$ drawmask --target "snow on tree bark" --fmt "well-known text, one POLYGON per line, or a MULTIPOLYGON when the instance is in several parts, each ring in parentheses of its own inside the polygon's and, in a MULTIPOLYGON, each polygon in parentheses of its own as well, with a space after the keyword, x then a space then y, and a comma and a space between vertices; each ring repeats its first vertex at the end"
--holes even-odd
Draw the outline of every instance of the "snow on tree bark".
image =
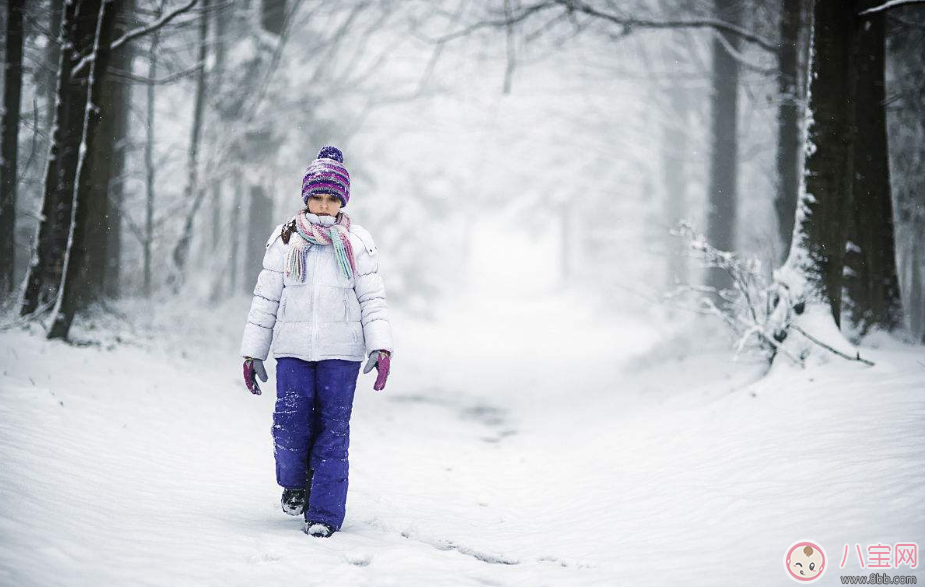
POLYGON ((60 45, 56 42, 60 39, 64 9, 64 0, 51 0, 49 8, 48 40, 44 54, 44 73, 36 91, 45 96, 45 131, 48 137, 52 136, 56 104, 56 94, 58 67, 60 56, 60 45))
MULTIPOLYGON (((853 130, 854 109, 851 76, 853 64, 852 41, 857 18, 852 6, 845 6, 842 0, 817 0, 815 4, 810 65, 809 101, 806 125, 806 154, 790 252, 786 262, 775 273, 777 288, 776 321, 780 324, 782 339, 792 329, 807 332, 835 347, 845 348, 846 344, 838 329, 841 313, 841 296, 848 217, 851 207, 854 135, 853 130)), ((797 336, 789 336, 788 344, 803 346, 790 351, 803 358, 808 352, 808 346, 797 341, 797 336)))
POLYGON ((93 148, 101 115, 99 101, 103 74, 108 66, 111 51, 110 46, 113 36, 116 12, 113 0, 103 0, 99 2, 80 2, 83 9, 96 8, 96 24, 91 54, 92 58, 87 78, 84 117, 76 167, 73 178, 72 213, 62 268, 62 274, 54 307, 51 314, 48 338, 59 338, 66 339, 75 314, 85 301, 77 284, 79 277, 78 268, 82 265, 86 251, 86 239, 90 207, 91 182, 94 172, 92 159, 87 156, 93 148))
POLYGON ((77 162, 77 150, 83 126, 83 109, 87 93, 81 86, 81 80, 73 75, 74 65, 84 47, 88 24, 87 13, 79 14, 78 9, 82 2, 65 2, 58 43, 61 48, 59 55, 57 83, 55 94, 55 109, 44 180, 41 219, 23 294, 21 315, 46 311, 54 302, 60 279, 71 216, 71 189, 77 162))
POLYGON ((781 257, 785 259, 789 253, 800 181, 800 117, 802 99, 799 80, 801 68, 800 57, 800 34, 805 25, 803 21, 805 0, 784 0, 781 9, 781 37, 778 55, 778 91, 779 95, 778 124, 777 167, 778 186, 775 207, 777 214, 779 235, 783 250, 781 257))

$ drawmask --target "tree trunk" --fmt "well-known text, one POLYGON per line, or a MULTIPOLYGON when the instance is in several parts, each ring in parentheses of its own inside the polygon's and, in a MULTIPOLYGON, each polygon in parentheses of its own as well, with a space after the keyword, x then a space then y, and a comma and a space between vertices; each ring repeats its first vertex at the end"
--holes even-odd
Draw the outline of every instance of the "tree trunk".
MULTIPOLYGON (((143 288, 144 296, 149 298, 152 293, 152 257, 153 227, 155 192, 155 177, 156 171, 154 163, 155 125, 155 85, 150 83, 147 87, 145 156, 146 182, 146 201, 145 228, 143 244, 143 269, 144 273, 143 282, 143 288)), ((148 75, 149 79, 155 79, 157 74, 157 61, 159 38, 159 31, 153 32, 149 56, 149 62, 148 75)))
POLYGON ((28 272, 21 310, 23 315, 47 310, 55 300, 58 291, 71 222, 74 180, 83 126, 87 93, 83 77, 71 74, 75 64, 89 44, 88 35, 92 41, 97 15, 88 2, 76 2, 65 3, 59 43, 61 47, 55 96, 55 112, 44 181, 42 210, 37 240, 28 272))
MULTIPOLYGON (((114 129, 116 139, 111 179, 109 184, 110 196, 108 200, 111 204, 109 215, 107 254, 107 261, 105 269, 104 295, 109 298, 117 298, 121 292, 122 228, 122 208, 125 195, 126 164, 131 143, 129 115, 131 111, 132 97, 132 84, 122 83, 117 94, 114 98, 114 105, 116 109, 114 129)), ((134 45, 130 43, 121 47, 111 57, 113 67, 123 71, 131 72, 135 51, 134 45)), ((120 4, 124 3, 122 25, 125 30, 131 28, 135 21, 134 14, 134 0, 121 0, 120 4)))
POLYGON ((269 233, 273 226, 273 206, 272 199, 267 196, 262 186, 253 184, 250 189, 250 199, 248 215, 246 219, 247 225, 246 258, 245 263, 246 287, 252 287, 253 281, 262 269, 263 258, 266 251, 265 244, 269 233))
MULTIPOLYGON (((241 227, 240 214, 243 203, 243 187, 242 183, 243 179, 238 171, 233 173, 232 179, 234 192, 234 198, 231 210, 231 217, 229 223, 229 229, 230 251, 229 291, 234 294, 237 289, 239 281, 240 257, 240 243, 241 227)), ((250 290, 243 293, 252 293, 250 290)), ((249 283, 244 287, 250 287, 249 283)))
POLYGON ((802 111, 799 79, 801 70, 799 57, 800 35, 803 26, 804 0, 783 0, 780 33, 778 87, 779 92, 777 166, 778 174, 777 198, 775 204, 777 215, 780 240, 782 250, 781 259, 787 258, 792 237, 799 185, 800 148, 801 144, 800 129, 802 111))
POLYGON ((188 177, 184 197, 188 201, 192 200, 192 205, 185 222, 181 236, 173 251, 173 259, 175 266, 175 272, 171 277, 175 294, 179 289, 184 279, 185 269, 192 237, 195 218, 206 192, 198 187, 198 158, 205 100, 206 84, 206 63, 208 39, 208 13, 210 0, 202 0, 202 14, 200 18, 200 37, 199 42, 197 83, 194 110, 192 133, 188 155, 188 177))
MULTIPOLYGON (((668 89, 668 104, 669 110, 662 125, 662 170, 665 193, 664 209, 665 217, 672 226, 686 217, 688 179, 687 178, 686 162, 688 155, 689 110, 687 93, 679 82, 668 89)), ((667 284, 670 288, 689 281, 686 253, 687 247, 676 238, 672 238, 669 244, 670 255, 667 270, 667 284)))
POLYGON ((57 81, 57 74, 60 57, 60 47, 59 43, 62 26, 62 21, 64 10, 64 0, 50 0, 48 41, 45 51, 45 73, 43 77, 43 83, 36 89, 45 96, 45 130, 48 137, 52 137, 52 126, 55 114, 55 101, 57 81))
MULTIPOLYGON (((893 207, 890 182, 885 105, 885 15, 881 12, 869 16, 857 26, 856 48, 857 52, 855 108, 860 115, 855 116, 855 138, 863 140, 863 145, 854 150, 853 213, 849 237, 852 245, 846 255, 845 263, 850 270, 846 278, 846 305, 854 325, 863 334, 876 327, 890 332, 903 324, 895 252, 893 207)), ((859 12, 874 5, 870 0, 861 0, 855 5, 859 12)))
POLYGON ((853 69, 853 39, 856 21, 853 7, 844 5, 843 0, 816 0, 814 9, 813 48, 810 71, 810 94, 809 111, 813 117, 808 129, 808 145, 791 249, 787 261, 777 275, 787 295, 785 301, 797 316, 796 321, 806 320, 814 330, 813 334, 836 344, 843 339, 837 329, 841 313, 841 293, 848 219, 852 203, 852 194, 854 109, 851 73, 853 69))
POLYGON ((244 273, 247 277, 248 286, 252 285, 254 279, 263 267, 263 256, 266 251, 267 236, 273 227, 273 200, 268 197, 262 185, 251 185, 250 204, 247 214, 247 238, 245 268, 244 273))
MULTIPOLYGON (((911 251, 910 268, 910 294, 909 298, 912 302, 925 300, 925 292, 923 292, 923 277, 921 274, 921 268, 925 263, 920 248, 916 247, 911 251)), ((922 343, 925 344, 925 303, 913 304, 910 309, 910 327, 913 332, 918 332, 922 333, 922 343)))
MULTIPOLYGON (((114 73, 131 69, 131 44, 120 48, 111 55, 111 72, 98 70, 101 86, 99 104, 101 111, 89 167, 95 173, 91 180, 91 194, 88 200, 87 250, 83 254, 86 263, 77 270, 82 273, 77 286, 83 290, 78 294, 89 302, 100 299, 117 291, 120 250, 120 211, 127 130, 127 118, 130 105, 131 85, 119 79, 114 73)), ((123 0, 115 3, 113 10, 117 11, 115 33, 118 37, 128 30, 131 13, 131 1, 123 0)))
POLYGON ((11 295, 14 289, 16 204, 18 185, 18 148, 22 83, 23 41, 23 12, 25 5, 24 0, 9 0, 7 7, 7 32, 6 36, 2 118, 0 116, 0 297, 11 295))
POLYGON ((925 42, 925 22, 920 7, 910 6, 893 8, 887 18, 887 87, 892 99, 887 110, 889 148, 891 171, 890 178, 894 204, 898 271, 906 324, 913 336, 925 342, 925 257, 921 252, 925 241, 925 174, 921 173, 925 165, 925 82, 921 73, 925 68, 925 53, 921 50, 925 42))
MULTIPOLYGON (((707 212, 707 238, 712 245, 724 251, 734 251, 736 247, 737 187, 737 136, 739 63, 729 50, 738 51, 741 42, 737 36, 716 32, 712 45, 712 75, 711 152, 710 173, 707 212)), ((733 24, 740 23, 741 0, 715 0, 715 10, 718 18, 733 24)), ((707 270, 708 284, 719 290, 731 288, 731 283, 728 274, 717 269, 707 270)))
POLYGON ((81 135, 77 150, 77 160, 72 182, 73 187, 72 218, 68 232, 60 285, 54 308, 52 312, 48 337, 66 339, 75 313, 88 302, 82 295, 82 288, 77 287, 80 273, 79 269, 85 262, 84 256, 87 249, 86 241, 93 194, 92 181, 97 172, 93 168, 94 157, 87 155, 94 152, 101 112, 99 105, 103 77, 107 69, 111 52, 109 47, 113 39, 116 12, 115 1, 103 0, 99 2, 88 1, 80 3, 79 12, 94 8, 96 24, 90 53, 93 57, 86 79, 85 109, 81 135))
MULTIPOLYGON (((214 14, 214 64, 211 73, 210 85, 213 92, 221 92, 223 72, 225 65, 226 39, 229 10, 216 10, 214 14)), ((211 231, 212 251, 218 251, 223 245, 222 241, 224 224, 222 220, 222 192, 224 183, 220 174, 211 181, 212 187, 212 214, 211 231)))

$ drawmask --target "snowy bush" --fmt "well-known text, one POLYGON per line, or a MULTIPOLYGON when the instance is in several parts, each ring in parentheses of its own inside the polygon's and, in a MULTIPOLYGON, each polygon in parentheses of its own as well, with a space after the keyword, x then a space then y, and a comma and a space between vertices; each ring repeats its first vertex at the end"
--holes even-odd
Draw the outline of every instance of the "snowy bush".
POLYGON ((711 245, 686 222, 681 222, 670 234, 686 240, 690 250, 704 268, 721 270, 729 276, 732 288, 720 289, 705 285, 682 284, 665 296, 670 301, 683 299, 693 303, 693 309, 698 312, 718 316, 729 329, 735 338, 736 355, 747 352, 761 355, 771 362, 778 353, 784 354, 798 364, 802 364, 802 357, 792 355, 780 344, 787 338, 792 315, 801 313, 802 302, 793 298, 785 285, 772 279, 757 256, 744 257, 735 253, 720 250, 711 245))
POLYGON ((762 355, 771 363, 777 355, 783 355, 802 367, 809 355, 809 347, 817 346, 845 359, 873 365, 856 353, 850 354, 825 341, 838 339, 840 335, 824 326, 829 322, 809 314, 801 279, 797 279, 786 266, 771 273, 763 269, 760 259, 754 256, 745 257, 713 247, 685 221, 670 233, 686 240, 695 257, 701 260, 703 268, 721 270, 729 276, 732 287, 719 290, 711 286, 683 284, 665 296, 669 300, 695 297, 693 309, 698 312, 718 316, 729 329, 737 341, 735 345, 736 355, 746 352, 762 355), (802 344, 785 344, 788 338, 799 337, 802 344), (807 332, 807 325, 817 333, 807 332))

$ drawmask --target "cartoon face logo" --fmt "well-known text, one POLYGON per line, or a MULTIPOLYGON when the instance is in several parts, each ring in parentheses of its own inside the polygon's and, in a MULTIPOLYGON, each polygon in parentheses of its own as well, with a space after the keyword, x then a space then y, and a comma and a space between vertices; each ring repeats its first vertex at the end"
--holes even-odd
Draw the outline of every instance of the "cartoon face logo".
POLYGON ((792 545, 785 554, 784 564, 789 576, 800 583, 808 583, 820 578, 824 573, 826 562, 825 553, 819 545, 811 541, 803 540, 792 545))

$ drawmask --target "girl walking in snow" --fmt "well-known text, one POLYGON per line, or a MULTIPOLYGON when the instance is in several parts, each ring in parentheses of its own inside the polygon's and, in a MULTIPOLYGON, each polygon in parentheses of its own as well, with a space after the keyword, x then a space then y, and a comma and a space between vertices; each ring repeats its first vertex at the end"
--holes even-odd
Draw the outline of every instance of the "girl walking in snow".
POLYGON ((383 390, 389 373, 392 345, 389 315, 383 281, 378 270, 377 249, 369 233, 340 210, 350 201, 349 175, 343 164, 343 154, 335 147, 324 147, 308 168, 302 183, 302 197, 305 208, 284 224, 277 226, 270 236, 245 327, 241 351, 245 383, 252 394, 261 394, 256 378, 267 381, 264 365, 272 345, 277 363, 277 392, 272 431, 274 440, 277 482, 283 489, 281 508, 290 515, 305 515, 304 531, 313 536, 326 537, 340 529, 344 520, 348 480, 349 421, 361 362, 369 355, 363 373, 378 369, 374 390, 383 390))

